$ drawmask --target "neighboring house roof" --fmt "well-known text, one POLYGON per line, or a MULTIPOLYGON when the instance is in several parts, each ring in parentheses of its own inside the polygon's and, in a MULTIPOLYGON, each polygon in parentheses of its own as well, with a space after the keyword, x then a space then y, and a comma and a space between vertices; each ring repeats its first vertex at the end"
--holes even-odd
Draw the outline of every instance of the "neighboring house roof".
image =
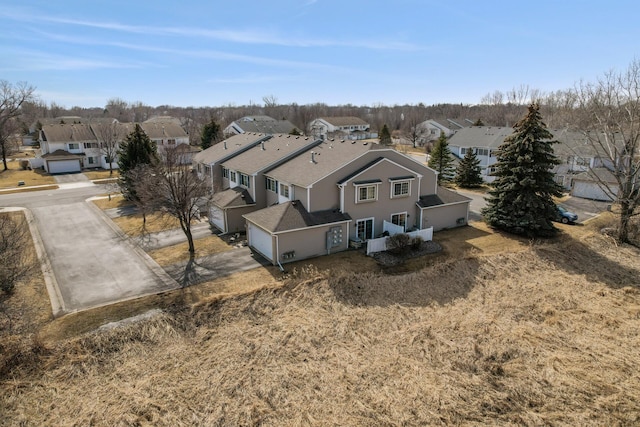
POLYGON ((478 147, 497 148, 503 143, 505 138, 514 132, 513 128, 509 127, 466 127, 459 130, 449 139, 448 143, 450 146, 467 147, 478 147))
POLYGON ((455 203, 466 202, 470 201, 471 199, 467 197, 445 188, 438 185, 437 194, 421 196, 417 203, 420 208, 425 208, 455 203))
POLYGON ((181 122, 180 119, 172 116, 154 116, 144 121, 143 123, 172 123, 181 126, 181 122))
POLYGON ((360 118, 352 116, 346 116, 342 117, 322 117, 319 119, 324 121, 334 126, 367 125, 370 124, 360 118))
POLYGON ((258 120, 239 123, 235 122, 230 125, 244 132, 255 132, 271 134, 288 134, 297 127, 287 120, 275 120, 262 121, 258 120))
POLYGON ((426 121, 431 123, 431 124, 436 126, 442 129, 445 129, 455 131, 459 130, 463 128, 471 126, 469 122, 464 120, 444 119, 431 119, 426 121))
POLYGON ((89 124, 52 124, 48 125, 43 125, 42 130, 43 140, 47 142, 74 142, 95 141, 97 140, 95 135, 89 124))
POLYGON ((141 127, 150 139, 182 138, 188 137, 188 135, 184 129, 178 124, 174 122, 160 122, 148 121, 140 124, 141 127))
POLYGON ((255 203, 246 189, 239 187, 234 187, 214 194, 211 200, 211 203, 216 206, 222 208, 230 208, 254 205, 255 203))
POLYGON ((81 158, 85 156, 82 154, 77 154, 71 153, 65 150, 59 149, 55 151, 54 152, 45 154, 41 156, 42 158, 55 160, 54 159, 68 159, 81 158))
POLYGON ((326 140, 320 144, 308 149, 296 157, 277 167, 265 173, 271 177, 279 181, 283 181, 303 187, 307 187, 333 172, 339 169, 364 153, 372 149, 377 144, 358 142, 360 141, 346 141, 326 140), (313 163, 311 153, 313 153, 313 163))
POLYGON ((272 233, 282 232, 320 225, 346 221, 350 221, 351 217, 347 213, 342 213, 338 210, 328 210, 309 213, 299 201, 296 200, 272 206, 244 215, 245 219, 272 233))
POLYGON ((265 140, 230 159, 223 163, 224 167, 248 174, 254 174, 277 164, 298 152, 306 149, 313 145, 321 144, 321 140, 315 140, 309 137, 286 135, 275 135, 270 138, 265 140))
POLYGON ((262 121, 276 121, 276 119, 266 115, 257 115, 253 116, 245 116, 235 121, 237 122, 241 122, 262 121))
POLYGON ((240 153, 263 140, 269 139, 270 136, 262 134, 248 133, 235 135, 220 142, 200 152, 194 156, 194 163, 212 164, 224 161, 229 158, 240 153))

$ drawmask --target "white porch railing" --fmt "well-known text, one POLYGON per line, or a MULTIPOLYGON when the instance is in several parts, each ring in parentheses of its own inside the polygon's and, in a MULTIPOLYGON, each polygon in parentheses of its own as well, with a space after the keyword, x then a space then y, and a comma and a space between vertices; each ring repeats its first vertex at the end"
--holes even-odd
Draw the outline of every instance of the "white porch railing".
MULTIPOLYGON (((387 237, 380 238, 367 240, 367 255, 377 252, 385 251, 387 248, 386 241, 387 243, 387 237)), ((433 226, 428 228, 407 233, 411 238, 419 236, 425 241, 431 241, 433 238, 433 226)))

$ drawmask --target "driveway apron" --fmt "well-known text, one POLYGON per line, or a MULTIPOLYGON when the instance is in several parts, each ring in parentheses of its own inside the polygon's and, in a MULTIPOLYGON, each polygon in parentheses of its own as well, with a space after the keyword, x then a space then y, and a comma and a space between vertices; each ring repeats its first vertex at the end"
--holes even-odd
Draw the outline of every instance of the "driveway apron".
POLYGON ((123 237, 107 224, 105 220, 85 202, 33 208, 33 213, 63 300, 63 312, 70 312, 94 307, 174 288, 178 285, 168 277, 146 254, 135 248, 123 237))

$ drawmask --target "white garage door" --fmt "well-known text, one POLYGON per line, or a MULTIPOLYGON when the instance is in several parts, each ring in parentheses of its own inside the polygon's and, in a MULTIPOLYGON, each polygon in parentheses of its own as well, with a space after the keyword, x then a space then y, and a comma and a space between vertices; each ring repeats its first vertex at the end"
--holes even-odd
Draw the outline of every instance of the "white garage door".
POLYGON ((80 162, 79 160, 59 160, 55 161, 48 161, 48 172, 52 174, 57 173, 62 173, 79 172, 81 171, 80 162))
POLYGON ((211 206, 209 212, 209 222, 224 233, 228 232, 225 227, 224 213, 221 209, 211 206))
MULTIPOLYGON (((573 196, 589 199, 611 201, 611 197, 595 183, 587 182, 577 181, 573 183, 573 188, 571 192, 573 196)), ((611 186, 613 191, 617 191, 617 186, 611 186)))
POLYGON ((263 255, 270 261, 273 261, 273 251, 272 238, 270 234, 256 226, 250 223, 248 229, 249 234, 248 239, 248 244, 263 255))

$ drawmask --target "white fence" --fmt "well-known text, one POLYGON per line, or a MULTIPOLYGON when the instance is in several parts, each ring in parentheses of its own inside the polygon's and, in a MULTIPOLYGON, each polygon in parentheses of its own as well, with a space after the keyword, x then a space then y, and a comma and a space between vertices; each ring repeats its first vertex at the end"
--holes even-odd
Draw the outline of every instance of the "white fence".
MULTIPOLYGON (((377 252, 385 251, 387 248, 387 237, 381 237, 383 238, 371 239, 367 241, 367 255, 377 252)), ((433 238, 433 226, 428 228, 407 233, 411 238, 419 236, 425 241, 431 241, 433 238)))

